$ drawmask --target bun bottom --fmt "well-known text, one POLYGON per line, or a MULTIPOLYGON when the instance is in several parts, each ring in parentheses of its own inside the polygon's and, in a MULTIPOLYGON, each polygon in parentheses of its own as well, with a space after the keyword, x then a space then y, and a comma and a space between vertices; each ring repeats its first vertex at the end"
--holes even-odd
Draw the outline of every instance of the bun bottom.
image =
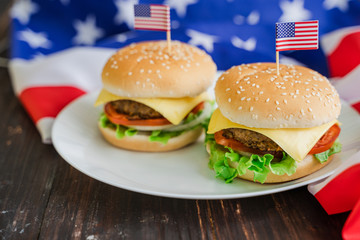
MULTIPOLYGON (((322 163, 319 162, 314 156, 315 155, 307 155, 301 162, 297 162, 297 165, 296 172, 290 176, 286 174, 282 175, 277 175, 271 172, 269 172, 266 179, 264 183, 278 183, 285 182, 297 179, 311 174, 319 170, 329 164, 333 158, 334 155, 331 155, 326 162, 322 163)), ((240 176, 239 175, 236 177, 243 179, 253 182, 254 182, 254 173, 251 171, 247 170, 245 174, 240 176)), ((231 167, 236 168, 238 164, 235 162, 228 161, 228 162, 231 167)), ((208 144, 206 148, 209 155, 210 153, 208 144)))
POLYGON ((202 132, 202 128, 197 128, 193 130, 187 131, 180 135, 176 137, 169 139, 168 143, 164 144, 159 142, 149 142, 149 135, 143 135, 139 134, 129 137, 126 136, 121 139, 116 138, 116 135, 114 130, 110 128, 102 128, 99 123, 98 126, 105 140, 115 146, 120 148, 129 150, 145 152, 163 152, 175 150, 181 148, 194 142, 198 139, 202 132))

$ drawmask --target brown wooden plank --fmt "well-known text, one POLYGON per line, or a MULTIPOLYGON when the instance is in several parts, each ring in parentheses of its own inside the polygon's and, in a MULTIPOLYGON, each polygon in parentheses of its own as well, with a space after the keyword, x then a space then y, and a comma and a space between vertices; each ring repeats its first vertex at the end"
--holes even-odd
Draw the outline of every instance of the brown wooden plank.
POLYGON ((41 223, 51 188, 56 166, 60 159, 52 146, 42 144, 38 132, 12 91, 8 74, 6 68, 0 68, 0 110, 1 114, 0 123, 0 223, 0 239, 36 239, 39 233, 41 223))

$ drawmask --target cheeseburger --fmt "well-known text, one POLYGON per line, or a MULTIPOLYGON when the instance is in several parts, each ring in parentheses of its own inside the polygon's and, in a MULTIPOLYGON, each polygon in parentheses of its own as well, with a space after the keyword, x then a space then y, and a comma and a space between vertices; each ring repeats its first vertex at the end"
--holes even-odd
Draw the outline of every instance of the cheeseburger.
POLYGON ((238 66, 233 67, 221 75, 215 86, 215 94, 218 107, 213 113, 208 127, 207 144, 207 149, 210 155, 209 165, 216 171, 217 176, 230 183, 236 176, 248 180, 263 183, 274 183, 288 181, 302 177, 312 173, 327 165, 332 160, 333 154, 341 151, 341 146, 337 139, 340 132, 339 122, 337 120, 341 107, 339 97, 336 91, 326 78, 318 73, 305 67, 280 65, 280 72, 278 76, 275 63, 258 63, 238 66))
POLYGON ((167 41, 149 41, 130 45, 119 50, 108 60, 103 69, 102 76, 103 88, 99 95, 95 105, 104 104, 104 111, 99 120, 99 128, 105 140, 118 147, 138 151, 159 152, 177 149, 196 141, 202 131, 201 123, 211 114, 211 108, 206 90, 214 82, 216 71, 216 66, 210 56, 198 48, 174 40, 171 45, 171 53, 168 53, 167 41))

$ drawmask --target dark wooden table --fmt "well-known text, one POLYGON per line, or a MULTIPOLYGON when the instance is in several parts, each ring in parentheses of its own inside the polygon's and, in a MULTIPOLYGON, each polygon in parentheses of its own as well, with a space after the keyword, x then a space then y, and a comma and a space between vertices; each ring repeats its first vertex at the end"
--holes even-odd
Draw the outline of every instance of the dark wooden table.
POLYGON ((258 197, 228 200, 185 200, 157 197, 136 193, 110 186, 89 177, 78 171, 65 162, 51 145, 43 145, 36 128, 14 94, 11 85, 10 77, 6 65, 7 52, 0 48, 0 192, 0 239, 171 239, 341 239, 341 230, 349 213, 328 216, 312 195, 304 187, 285 192, 258 197))

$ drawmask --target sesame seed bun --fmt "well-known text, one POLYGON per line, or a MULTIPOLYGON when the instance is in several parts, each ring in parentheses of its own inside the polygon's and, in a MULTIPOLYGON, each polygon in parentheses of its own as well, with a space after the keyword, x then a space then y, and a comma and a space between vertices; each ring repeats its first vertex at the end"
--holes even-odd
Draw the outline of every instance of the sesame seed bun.
POLYGON ((104 66, 102 74, 102 80, 104 88, 108 91, 119 96, 150 98, 148 97, 165 98, 177 98, 197 96, 206 90, 213 83, 216 72, 216 66, 211 57, 203 51, 196 47, 177 41, 171 41, 171 53, 168 52, 168 46, 166 41, 148 41, 129 45, 121 49, 112 56, 104 66))
POLYGON ((179 136, 170 138, 167 144, 165 144, 158 142, 149 142, 149 135, 142 134, 138 134, 134 136, 128 137, 126 136, 121 139, 116 138, 116 134, 114 129, 108 128, 102 128, 99 122, 98 127, 106 141, 119 148, 131 150, 135 151, 148 152, 162 152, 175 150, 186 146, 194 142, 198 139, 202 132, 202 128, 198 128, 191 130, 185 132, 179 136))
POLYGON ((329 122, 335 119, 339 116, 341 107, 338 94, 334 88, 324 76, 308 68, 299 66, 289 66, 280 64, 280 74, 278 77, 275 63, 258 63, 236 66, 233 67, 222 74, 216 84, 215 93, 217 103, 222 114, 231 121, 240 124, 250 127, 259 128, 306 128, 318 126, 329 122))
MULTIPOLYGON (((277 175, 271 172, 269 172, 266 179, 264 183, 276 183, 285 182, 297 179, 311 174, 319 170, 324 167, 332 161, 334 155, 331 155, 326 162, 322 163, 321 163, 316 159, 315 159, 314 155, 307 155, 301 162, 297 162, 297 165, 296 172, 290 176, 286 174, 282 175, 277 175)), ((254 180, 254 172, 247 170, 245 174, 240 176, 239 175, 236 177, 243 179, 253 182, 254 180)), ((229 165, 234 168, 237 168, 238 163, 236 162, 228 161, 229 165)), ((210 154, 210 148, 208 144, 207 144, 206 148, 208 153, 210 154)))

